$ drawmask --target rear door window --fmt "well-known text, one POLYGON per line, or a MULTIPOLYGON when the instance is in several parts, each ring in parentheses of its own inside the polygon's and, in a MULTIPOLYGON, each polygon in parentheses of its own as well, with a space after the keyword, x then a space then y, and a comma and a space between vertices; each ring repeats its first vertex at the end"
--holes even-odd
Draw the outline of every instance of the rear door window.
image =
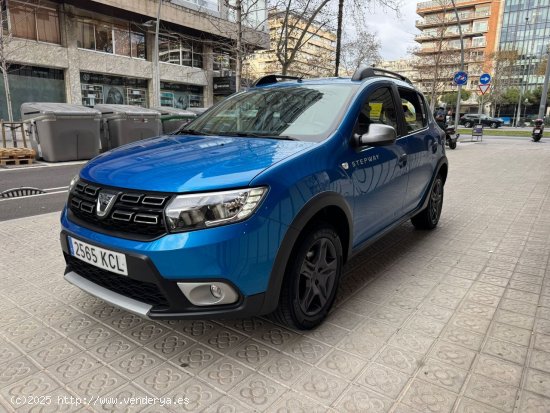
POLYGON ((427 114, 424 109, 421 99, 417 92, 409 89, 400 88, 398 89, 401 100, 401 103, 404 115, 404 119, 406 134, 409 134, 426 127, 428 123, 427 114))
POLYGON ((370 94, 363 104, 354 129, 354 133, 361 135, 366 134, 369 129, 369 125, 374 123, 381 124, 385 124, 391 126, 395 129, 398 130, 395 105, 390 88, 382 87, 370 94))

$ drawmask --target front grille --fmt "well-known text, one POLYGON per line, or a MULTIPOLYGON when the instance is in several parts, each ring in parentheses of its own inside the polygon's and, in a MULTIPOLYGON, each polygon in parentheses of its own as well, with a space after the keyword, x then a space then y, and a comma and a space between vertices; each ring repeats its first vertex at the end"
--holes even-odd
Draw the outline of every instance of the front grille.
POLYGON ((98 229, 103 232, 126 235, 127 238, 154 239, 166 234, 166 229, 164 217, 164 209, 171 198, 171 194, 131 191, 123 189, 105 188, 82 181, 79 181, 69 196, 68 207, 75 217, 85 222, 92 229, 98 229), (110 193, 117 193, 114 204, 106 216, 100 218, 97 213, 97 201, 102 189, 108 189, 110 193), (140 235, 134 238, 133 235, 140 235))
POLYGON ((66 258, 69 268, 84 278, 107 289, 138 301, 153 305, 154 307, 159 306, 168 307, 169 303, 163 293, 161 292, 156 284, 136 280, 123 275, 115 274, 82 261, 74 257, 66 255, 66 258))

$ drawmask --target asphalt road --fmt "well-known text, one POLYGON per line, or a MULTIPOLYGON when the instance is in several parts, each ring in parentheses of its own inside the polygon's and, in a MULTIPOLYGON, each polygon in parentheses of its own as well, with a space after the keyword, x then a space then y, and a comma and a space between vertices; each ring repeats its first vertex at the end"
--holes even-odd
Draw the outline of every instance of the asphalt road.
POLYGON ((0 221, 2 221, 58 211, 62 209, 67 197, 67 187, 71 179, 82 167, 84 163, 80 162, 76 164, 72 163, 68 165, 40 166, 11 169, 0 169, 0 193, 9 189, 23 187, 31 187, 46 190, 45 194, 16 198, 0 199, 0 221))
MULTIPOLYGON (((47 194, 18 198, 0 199, 0 221, 37 215, 52 212, 61 211, 67 198, 67 187, 71 179, 84 166, 83 162, 60 165, 44 164, 43 166, 27 167, 15 169, 0 169, 0 193, 8 189, 22 187, 33 187, 46 190, 47 194)), ((520 144, 535 145, 550 144, 550 139, 546 138, 539 143, 530 142, 530 138, 522 137, 507 137, 485 136, 483 142, 493 144, 508 142, 514 142, 520 144)), ((463 134, 459 140, 458 151, 462 145, 476 144, 470 142, 470 135, 463 134)))

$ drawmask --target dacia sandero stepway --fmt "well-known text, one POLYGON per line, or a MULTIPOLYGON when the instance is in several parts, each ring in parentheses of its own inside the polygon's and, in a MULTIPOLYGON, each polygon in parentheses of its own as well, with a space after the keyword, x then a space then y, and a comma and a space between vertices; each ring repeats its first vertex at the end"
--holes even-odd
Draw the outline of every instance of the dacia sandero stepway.
POLYGON ((64 279, 110 304, 151 319, 172 319, 238 317, 273 314, 274 319, 300 329, 310 329, 321 323, 333 304, 344 264, 356 253, 409 218, 417 229, 434 229, 440 217, 448 168, 443 134, 436 124, 424 97, 402 75, 373 68, 359 68, 352 78, 305 79, 274 75, 263 77, 251 88, 225 99, 175 134, 135 142, 107 152, 90 161, 71 182, 67 204, 61 215, 61 243, 67 265, 64 279))

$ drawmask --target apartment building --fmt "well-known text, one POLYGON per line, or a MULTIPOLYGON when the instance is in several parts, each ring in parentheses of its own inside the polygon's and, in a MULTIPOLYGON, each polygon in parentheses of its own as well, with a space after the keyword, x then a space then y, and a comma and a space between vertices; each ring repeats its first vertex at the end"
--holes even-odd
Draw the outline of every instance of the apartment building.
POLYGON ((498 36, 500 24, 502 5, 502 0, 455 0, 460 22, 460 28, 451 0, 434 0, 417 4, 417 14, 422 18, 416 21, 416 27, 422 32, 416 36, 416 41, 419 45, 415 53, 415 59, 414 66, 417 71, 416 81, 420 88, 428 93, 430 101, 437 101, 437 97, 448 92, 456 91, 456 87, 452 82, 453 74, 460 70, 461 51, 460 32, 461 28, 464 40, 464 67, 470 77, 465 88, 473 93, 466 105, 472 107, 477 104, 475 93, 478 88, 479 78, 482 73, 491 69, 491 65, 493 54, 498 48, 498 36))
POLYGON ((415 68, 411 59, 407 58, 408 59, 401 59, 389 61, 383 61, 376 65, 378 68, 395 72, 400 74, 406 77, 413 82, 417 80, 418 76, 418 72, 415 68))
MULTIPOLYGON (((313 24, 309 28, 306 35, 307 41, 296 54, 295 60, 290 67, 287 73, 289 75, 307 77, 321 77, 334 76, 334 63, 336 48, 336 34, 331 31, 324 30, 319 25, 313 24)), ((253 80, 270 73, 281 73, 281 65, 276 56, 277 43, 284 20, 283 14, 271 10, 268 21, 270 36, 270 46, 268 50, 260 50, 254 53, 246 62, 245 66, 246 76, 253 80)), ((301 27, 305 27, 306 21, 292 22, 291 26, 297 26, 300 30, 291 30, 288 37, 288 43, 290 47, 297 42, 301 27)))
MULTIPOLYGON (((65 102, 90 106, 102 103, 114 103, 149 106, 155 102, 153 79, 157 70, 160 77, 161 105, 181 108, 211 105, 217 94, 229 94, 235 90, 216 88, 216 83, 230 83, 234 65, 227 49, 221 46, 232 43, 236 35, 234 15, 223 0, 163 0, 160 9, 159 64, 154 63, 156 20, 160 0, 2 0, 5 57, 9 64, 9 77, 15 119, 19 119, 19 104, 29 101, 65 102)), ((248 15, 255 20, 245 34, 245 39, 250 47, 265 48, 269 45, 269 36, 265 22, 265 0, 254 0, 255 14, 248 15)), ((4 84, 0 81, 0 117, 7 120, 4 84)))

